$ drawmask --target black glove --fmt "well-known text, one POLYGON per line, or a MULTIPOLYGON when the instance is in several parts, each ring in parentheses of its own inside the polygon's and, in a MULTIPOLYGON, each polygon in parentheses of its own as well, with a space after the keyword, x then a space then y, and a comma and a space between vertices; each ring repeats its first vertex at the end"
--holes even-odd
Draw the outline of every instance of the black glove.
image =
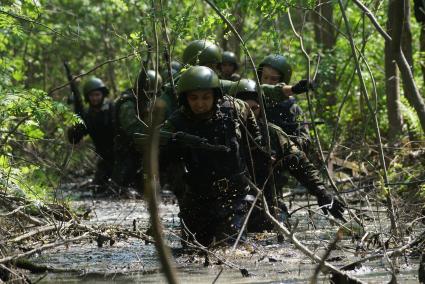
POLYGON ((317 86, 316 87, 317 83, 314 81, 309 81, 306 79, 302 79, 304 80, 301 80, 290 88, 294 94, 301 94, 306 92, 309 90, 314 90, 317 86))
POLYGON ((337 199, 333 197, 326 193, 321 194, 317 196, 318 203, 321 208, 326 215, 330 212, 332 216, 341 220, 345 221, 345 217, 344 219, 343 214, 345 207, 345 205, 337 199))

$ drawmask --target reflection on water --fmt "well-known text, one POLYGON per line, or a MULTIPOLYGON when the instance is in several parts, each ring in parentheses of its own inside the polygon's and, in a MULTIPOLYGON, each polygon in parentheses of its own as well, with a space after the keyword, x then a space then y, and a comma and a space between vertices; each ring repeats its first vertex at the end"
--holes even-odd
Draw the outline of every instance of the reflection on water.
MULTIPOLYGON (((228 249, 221 249, 216 251, 222 258, 247 269, 252 277, 242 277, 240 271, 217 264, 217 260, 211 257, 209 267, 204 267, 205 258, 199 255, 183 254, 177 236, 179 231, 178 208, 168 194, 160 207, 162 221, 166 229, 167 242, 172 248, 178 268, 178 275, 181 283, 212 283, 223 267, 218 283, 306 283, 316 267, 288 242, 277 244, 275 234, 250 235, 246 244, 233 253, 228 249)), ((79 273, 50 273, 38 283, 74 283, 83 280, 92 283, 108 282, 125 283, 132 282, 155 283, 166 282, 163 276, 160 272, 154 245, 146 244, 142 240, 120 237, 113 246, 105 245, 99 249, 96 242, 76 244, 47 251, 33 258, 37 263, 44 264, 57 268, 75 269, 79 273)), ((87 223, 99 226, 112 225, 131 230, 136 219, 137 228, 144 231, 148 228, 148 215, 145 202, 140 200, 82 200, 74 202, 74 206, 92 209, 91 218, 87 223)), ((314 229, 308 221, 307 213, 300 210, 291 218, 299 220, 297 237, 311 249, 319 250, 319 255, 335 235, 336 227, 332 227, 326 219, 317 215, 313 216, 316 227, 314 229)), ((380 261, 366 262, 361 268, 350 273, 370 283, 387 283, 390 279, 387 262, 380 261)), ((354 254, 355 245, 349 236, 339 243, 339 249, 332 252, 329 258, 333 265, 340 266, 359 259, 354 254)), ((398 276, 399 283, 417 283, 417 262, 408 259, 406 263, 401 264, 401 272, 398 276)), ((32 274, 32 280, 37 280, 40 276, 32 274)))

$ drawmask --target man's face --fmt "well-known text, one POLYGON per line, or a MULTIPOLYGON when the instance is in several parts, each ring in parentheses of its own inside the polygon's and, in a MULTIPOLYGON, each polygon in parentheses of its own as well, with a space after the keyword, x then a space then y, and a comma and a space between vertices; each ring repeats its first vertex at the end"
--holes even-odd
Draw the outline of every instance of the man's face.
POLYGON ((267 84, 274 85, 278 84, 281 80, 281 77, 279 72, 275 69, 269 66, 264 66, 262 72, 261 80, 261 84, 267 84))
POLYGON ((260 114, 260 105, 255 100, 251 100, 249 99, 245 101, 249 106, 250 108, 253 112, 256 118, 258 118, 260 114))
POLYGON ((222 63, 220 67, 221 67, 221 73, 224 75, 222 76, 228 77, 232 75, 235 72, 235 68, 234 64, 226 62, 225 62, 223 63, 222 63))
POLYGON ((98 107, 102 105, 103 101, 103 95, 102 91, 98 90, 93 90, 95 91, 91 91, 88 95, 88 98, 90 106, 94 107, 98 107))
POLYGON ((198 115, 205 114, 212 111, 214 102, 214 93, 212 89, 207 89, 203 90, 199 90, 191 91, 187 93, 187 100, 190 107, 190 108, 194 114, 198 115))

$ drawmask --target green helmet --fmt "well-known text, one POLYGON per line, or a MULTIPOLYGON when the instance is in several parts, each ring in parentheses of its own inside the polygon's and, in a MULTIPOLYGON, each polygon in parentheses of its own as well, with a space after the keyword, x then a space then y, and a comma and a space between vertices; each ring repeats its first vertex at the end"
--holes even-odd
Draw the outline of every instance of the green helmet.
POLYGON ((256 82, 250 79, 241 79, 241 80, 234 82, 231 87, 229 92, 232 96, 236 96, 240 93, 257 93, 256 86, 256 82))
POLYGON ((182 67, 182 66, 179 62, 175 61, 172 61, 171 64, 171 68, 177 71, 180 71, 182 67))
POLYGON ((206 40, 197 40, 190 42, 184 51, 183 56, 183 64, 197 65, 218 64, 222 62, 222 55, 221 50, 218 46, 211 42, 206 40))
POLYGON ((88 97, 89 93, 95 90, 99 90, 103 92, 104 96, 107 96, 109 92, 108 88, 106 86, 103 81, 99 78, 95 77, 90 77, 85 83, 83 87, 83 93, 86 100, 88 100, 88 97))
MULTIPOLYGON (((142 68, 137 77, 134 84, 133 89, 139 99, 139 100, 143 100, 150 99, 150 98, 154 91, 155 87, 154 82, 155 84, 155 71, 153 70, 147 70, 143 68, 142 68)), ((159 73, 158 76, 158 91, 162 86, 162 78, 159 73)))
POLYGON ((250 99, 254 100, 258 102, 258 93, 256 87, 256 82, 252 80, 248 79, 241 79, 241 80, 234 82, 229 92, 231 96, 238 98, 242 100, 246 100, 250 99))
POLYGON ((179 102, 182 106, 186 102, 186 98, 185 93, 192 91, 206 89, 213 89, 214 93, 217 98, 222 97, 222 94, 220 81, 216 73, 211 69, 207 67, 203 66, 192 66, 180 76, 177 87, 177 93, 179 98, 179 102))
POLYGON ((281 55, 276 54, 273 54, 266 56, 260 64, 258 68, 258 75, 261 80, 262 70, 264 66, 269 66, 276 70, 280 73, 281 77, 281 82, 288 84, 290 81, 292 73, 292 70, 290 65, 285 57, 281 55))
MULTIPOLYGON (((165 69, 161 72, 161 76, 165 82, 171 81, 170 80, 168 71, 168 67, 167 69, 165 69)), ((176 69, 172 68, 171 71, 171 75, 173 76, 174 80, 176 79, 176 75, 180 72, 176 69)))
POLYGON ((234 53, 230 51, 224 51, 222 57, 222 63, 227 63, 234 64, 237 69, 238 67, 237 59, 235 54, 236 53, 234 53))
MULTIPOLYGON (((147 81, 147 90, 145 90, 149 93, 153 93, 155 90, 155 74, 156 74, 155 70, 148 70, 146 71, 147 81)), ((159 72, 157 76, 158 84, 157 86, 158 90, 162 87, 162 78, 159 72)))

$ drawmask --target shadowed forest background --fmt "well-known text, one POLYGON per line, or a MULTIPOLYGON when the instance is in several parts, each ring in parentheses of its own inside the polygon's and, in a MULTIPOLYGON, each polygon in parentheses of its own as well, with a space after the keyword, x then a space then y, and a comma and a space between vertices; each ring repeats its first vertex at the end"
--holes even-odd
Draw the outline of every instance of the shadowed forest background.
MULTIPOLYGON (((424 142, 425 120, 424 88, 425 80, 425 7, 419 1, 399 0, 335 0, 251 1, 219 0, 213 2, 222 15, 217 14, 207 2, 198 0, 121 1, 117 0, 89 1, 85 0, 17 1, 2 0, 0 12, 0 271, 17 268, 14 262, 27 256, 16 244, 16 238, 34 230, 29 224, 42 227, 50 234, 43 243, 32 235, 28 250, 65 240, 78 242, 83 237, 114 239, 103 230, 68 224, 67 231, 58 237, 50 226, 58 220, 62 222, 83 218, 84 212, 71 206, 73 195, 64 197, 61 192, 65 186, 81 183, 93 173, 95 154, 89 138, 74 147, 66 141, 66 129, 80 121, 69 103, 70 89, 62 62, 68 62, 81 87, 84 80, 93 75, 102 79, 110 90, 109 98, 113 100, 123 91, 132 86, 143 62, 151 69, 165 71, 168 60, 182 61, 183 50, 191 40, 207 39, 218 44, 224 50, 234 51, 240 63, 239 72, 243 78, 254 78, 254 69, 244 49, 248 49, 256 67, 267 54, 276 53, 285 55, 293 67, 292 81, 309 78, 317 80, 317 87, 313 92, 297 96, 298 102, 305 111, 307 121, 312 123, 309 130, 314 139, 315 163, 329 181, 325 168, 329 171, 332 181, 340 191, 366 193, 385 213, 380 216, 390 224, 388 230, 376 230, 388 248, 395 250, 408 244, 410 248, 418 245, 407 240, 412 230, 423 221, 425 210, 425 152, 424 142), (238 39, 222 18, 223 16, 233 24, 242 41, 238 39)), ((392 274, 396 275, 394 267, 390 265, 392 274)))

